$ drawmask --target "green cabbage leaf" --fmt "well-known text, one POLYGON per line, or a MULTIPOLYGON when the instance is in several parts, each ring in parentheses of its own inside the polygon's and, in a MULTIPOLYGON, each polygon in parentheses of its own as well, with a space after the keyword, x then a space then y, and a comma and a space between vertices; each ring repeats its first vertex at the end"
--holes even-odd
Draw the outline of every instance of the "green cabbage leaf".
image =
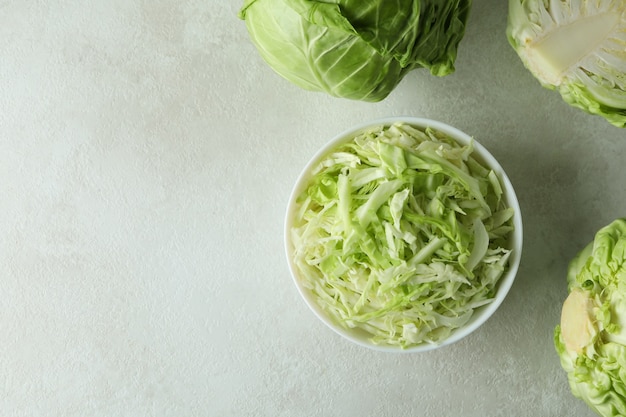
POLYGON ((506 205, 498 176, 473 156, 473 142, 462 146, 443 133, 430 129, 421 130, 401 123, 366 130, 322 157, 297 195, 294 220, 291 226, 292 256, 299 280, 318 306, 330 316, 333 322, 347 329, 361 329, 375 343, 405 348, 421 344, 438 344, 469 320, 476 309, 492 301, 511 254, 508 239, 513 229, 514 210, 506 205))
POLYGON ((471 1, 465 0, 350 0, 246 0, 238 16, 244 19, 252 41, 267 64, 283 77, 304 89, 325 92, 337 97, 374 102, 382 100, 391 92, 408 72, 416 68, 428 68, 433 75, 442 76, 453 73, 458 45, 463 37, 471 1))
POLYGON ((602 416, 626 416, 626 219, 618 219, 598 231, 593 241, 570 262, 567 279, 569 294, 563 305, 561 323, 555 327, 554 342, 563 368, 567 373, 569 383, 573 395, 583 400, 596 412, 602 416))
POLYGON ((622 0, 567 0, 559 1, 537 0, 509 0, 507 35, 509 41, 526 67, 544 87, 558 91, 567 103, 586 112, 604 117, 609 123, 622 128, 626 126, 626 2, 622 0))

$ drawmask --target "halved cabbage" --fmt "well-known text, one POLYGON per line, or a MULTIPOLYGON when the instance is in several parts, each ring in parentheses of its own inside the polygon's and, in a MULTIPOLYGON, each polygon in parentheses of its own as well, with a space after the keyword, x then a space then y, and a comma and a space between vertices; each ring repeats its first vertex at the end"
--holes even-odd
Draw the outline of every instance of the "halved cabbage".
POLYGON ((602 116, 617 127, 626 127, 626 0, 509 0, 509 11, 507 31, 508 39, 526 67, 544 87, 557 90, 566 102, 589 113, 602 116))
POLYGON ((593 241, 571 261, 567 276, 569 295, 563 305, 560 325, 555 328, 554 340, 561 364, 567 374, 572 393, 583 400, 599 415, 607 417, 622 416, 626 415, 626 219, 618 219, 598 231, 593 241))

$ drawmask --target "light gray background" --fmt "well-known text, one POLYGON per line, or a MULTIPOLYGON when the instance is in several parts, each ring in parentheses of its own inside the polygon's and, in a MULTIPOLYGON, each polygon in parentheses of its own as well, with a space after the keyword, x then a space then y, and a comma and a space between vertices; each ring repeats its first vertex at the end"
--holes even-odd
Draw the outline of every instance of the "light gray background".
POLYGON ((237 15, 240 0, 49 0, 0 0, 0 374, 0 409, 3 416, 434 416, 593 416, 583 403, 571 396, 551 340, 566 293, 565 276, 568 261, 591 239, 598 228, 626 213, 625 175, 626 131, 567 106, 556 93, 542 88, 524 68, 505 38, 507 6, 504 0, 475 0, 454 75, 436 79, 424 71, 411 72, 386 100, 376 104, 347 101, 301 90, 276 75, 259 57, 237 15), (518 277, 502 307, 481 329, 457 344, 426 354, 397 355, 379 353, 349 344, 320 323, 299 298, 288 271, 283 248, 283 218, 292 184, 308 159, 334 135, 364 120, 399 115, 434 118, 462 129, 486 146, 507 170, 520 198, 525 228, 524 254, 518 277))

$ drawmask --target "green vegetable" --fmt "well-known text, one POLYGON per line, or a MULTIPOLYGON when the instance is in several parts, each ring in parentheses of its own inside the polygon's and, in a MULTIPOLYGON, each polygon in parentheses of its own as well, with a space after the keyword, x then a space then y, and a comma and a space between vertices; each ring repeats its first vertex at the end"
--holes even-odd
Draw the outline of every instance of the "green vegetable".
POLYGON ((251 38, 263 58, 277 73, 304 89, 325 92, 337 97, 374 102, 384 99, 410 70, 421 67, 428 68, 433 75, 442 76, 452 73, 459 43, 463 37, 472 0, 398 0, 391 2, 384 0, 246 0, 239 14, 240 18, 244 19, 251 38))
POLYGON ((567 276, 569 295, 563 305, 560 325, 556 326, 554 337, 555 344, 563 369, 567 371, 568 379, 573 395, 583 400, 596 412, 602 416, 626 416, 626 219, 618 219, 598 231, 593 241, 571 261, 567 276))
POLYGON ((406 124, 398 123, 365 130, 322 157, 300 191, 296 192, 295 218, 290 231, 293 244, 293 261, 302 284, 334 322, 347 329, 356 328, 365 331, 374 343, 404 347, 428 343, 437 344, 447 338, 453 330, 467 323, 476 309, 491 302, 497 290, 497 284, 507 267, 510 254, 508 238, 512 230, 513 209, 506 206, 498 176, 473 156, 473 142, 463 146, 443 133, 430 129, 419 129, 406 124))
POLYGON ((509 12, 507 34, 509 41, 526 67, 544 87, 557 90, 567 103, 586 112, 604 117, 612 124, 618 127, 626 127, 626 2, 622 0, 509 0, 509 12))

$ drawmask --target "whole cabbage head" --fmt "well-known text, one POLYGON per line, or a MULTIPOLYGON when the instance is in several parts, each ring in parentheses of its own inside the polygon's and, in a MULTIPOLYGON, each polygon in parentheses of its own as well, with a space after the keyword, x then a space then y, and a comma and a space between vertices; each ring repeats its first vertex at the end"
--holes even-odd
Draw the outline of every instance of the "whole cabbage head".
POLYGON ((471 5, 471 0, 246 0, 238 16, 244 19, 252 41, 265 61, 281 76, 307 90, 326 92, 337 97, 374 102, 384 100, 408 72, 416 68, 428 68, 433 75, 442 76, 452 73, 457 54, 457 48, 465 33, 465 27, 471 5))
POLYGON ((574 396, 582 399, 596 412, 602 416, 626 416, 626 219, 618 219, 598 231, 593 241, 573 259, 570 264, 567 277, 569 294, 563 305, 560 324, 555 328, 554 339, 563 369, 567 371, 569 385, 574 396))
POLYGON ((592 114, 601 116, 617 127, 626 127, 626 0, 509 0, 509 10, 507 32, 509 42, 516 51, 524 65, 539 81, 544 87, 557 90, 568 104, 592 114))

